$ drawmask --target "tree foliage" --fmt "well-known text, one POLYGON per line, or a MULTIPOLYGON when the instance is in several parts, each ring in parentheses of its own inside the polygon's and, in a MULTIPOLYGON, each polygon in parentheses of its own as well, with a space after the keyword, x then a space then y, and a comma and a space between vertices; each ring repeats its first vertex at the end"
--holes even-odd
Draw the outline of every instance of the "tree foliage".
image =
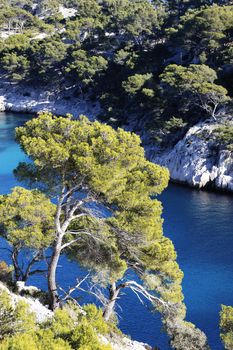
POLYGON ((213 82, 217 79, 216 71, 205 65, 191 65, 188 67, 184 67, 176 65, 168 65, 160 77, 162 88, 164 95, 173 100, 179 110, 184 113, 192 108, 196 108, 199 113, 201 108, 210 117, 216 119, 218 115, 224 114, 223 108, 229 100, 229 96, 227 96, 227 90, 213 82))
POLYGON ((39 260, 43 255, 43 250, 49 246, 53 240, 54 230, 54 223, 55 207, 45 195, 36 190, 31 191, 20 187, 15 187, 9 195, 0 196, 0 232, 10 245, 11 249, 11 257, 15 272, 15 279, 17 280, 21 279, 26 280, 32 272, 31 269, 34 263, 39 260), (26 252, 26 250, 31 251, 26 267, 23 269, 20 265, 19 256, 22 251, 26 252))
POLYGON ((105 59, 101 56, 89 55, 86 51, 82 50, 73 50, 71 56, 71 61, 68 65, 66 69, 67 72, 74 76, 77 78, 81 87, 83 83, 84 85, 85 86, 90 84, 94 82, 94 78, 99 75, 102 71, 106 70, 107 66, 107 60, 105 59))
MULTIPOLYGON (((56 290, 55 281, 56 267, 61 251, 74 245, 74 254, 81 262, 93 265, 111 266, 111 258, 115 276, 118 269, 124 273, 127 266, 127 259, 140 263, 145 270, 155 271, 161 280, 161 291, 165 281, 169 279, 168 287, 179 285, 182 279, 178 266, 175 262, 176 256, 173 246, 169 240, 163 237, 161 213, 161 205, 159 201, 150 197, 161 192, 167 184, 168 174, 165 169, 149 162, 145 159, 143 150, 140 145, 140 140, 136 135, 125 132, 121 129, 115 130, 98 122, 91 123, 84 116, 77 121, 66 118, 57 118, 45 113, 30 121, 23 127, 17 129, 17 139, 26 153, 34 160, 34 165, 21 165, 18 170, 18 174, 22 178, 31 174, 43 184, 43 189, 53 196, 59 196, 55 221, 56 237, 53 244, 54 250, 49 272, 54 284, 50 289, 56 290), (109 209, 112 217, 106 219, 97 207, 101 203, 109 209), (83 192, 83 199, 77 198, 77 192, 83 192), (112 259, 108 252, 110 246, 112 259), (93 207, 93 202, 98 205, 93 207)), ((172 299, 172 295, 167 294, 167 299, 172 299)), ((177 295, 178 300, 183 298, 177 295)))
POLYGON ((217 142, 220 146, 221 147, 225 148, 231 151, 233 150, 233 129, 232 125, 223 125, 216 127, 216 128, 213 133, 214 137, 216 138, 217 142))
POLYGON ((167 142, 166 122, 174 117, 183 119, 189 127, 201 120, 211 119, 221 122, 222 118, 231 114, 232 105, 227 102, 231 100, 233 76, 231 66, 232 59, 233 5, 227 1, 191 0, 168 1, 124 0, 99 1, 95 0, 62 0, 63 12, 57 0, 31 2, 6 0, 0 11, 0 23, 3 34, 0 46, 0 64, 7 78, 17 83, 25 82, 46 85, 46 89, 51 90, 56 86, 56 91, 60 93, 70 91, 70 96, 86 93, 100 102, 102 109, 101 118, 119 125, 126 124, 132 115, 137 115, 137 121, 149 129, 154 142, 158 142, 162 148, 177 141, 177 135, 183 135, 184 127, 172 130, 168 135, 172 142, 167 142), (183 75, 182 87, 178 82, 171 95, 171 88, 164 88, 165 73, 168 74, 172 66, 176 68, 175 76, 183 75), (184 78, 186 74, 191 79, 190 83, 184 78), (71 15, 66 15, 67 10, 71 15))
POLYGON ((220 315, 220 333, 221 339, 224 345, 225 349, 229 350, 233 349, 233 308, 230 306, 228 306, 222 305, 220 315))
POLYGON ((230 32, 233 26, 233 6, 221 6, 215 5, 204 8, 187 12, 187 14, 182 18, 177 30, 172 36, 172 40, 178 40, 191 57, 196 57, 203 63, 210 58, 214 60, 214 56, 221 47, 223 43, 229 40, 230 32))
POLYGON ((69 304, 62 310, 57 310, 53 317, 49 319, 45 322, 40 324, 36 322, 35 314, 30 311, 28 304, 21 302, 17 302, 15 306, 12 303, 12 298, 8 292, 1 290, 0 295, 0 313, 1 317, 0 324, 0 346, 1 350, 8 350, 12 349, 19 350, 42 350, 46 349, 53 350, 74 350, 78 349, 102 350, 112 350, 111 346, 102 344, 99 339, 99 334, 106 334, 109 330, 108 324, 104 322, 101 311, 93 305, 89 305, 84 308, 85 316, 75 305, 69 304))

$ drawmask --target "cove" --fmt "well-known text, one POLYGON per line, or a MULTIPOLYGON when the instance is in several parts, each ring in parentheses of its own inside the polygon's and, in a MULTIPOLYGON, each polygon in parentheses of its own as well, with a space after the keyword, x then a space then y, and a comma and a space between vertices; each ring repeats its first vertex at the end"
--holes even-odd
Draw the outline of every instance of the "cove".
MULTIPOLYGON (((205 332, 208 338, 212 350, 223 350, 220 340, 218 327, 220 304, 233 305, 233 234, 232 223, 233 205, 232 196, 198 191, 176 185, 170 185, 160 198, 164 207, 164 212, 163 216, 165 220, 164 226, 165 234, 173 240, 178 254, 178 261, 185 275, 183 285, 187 310, 187 320, 194 322, 197 326, 205 332)), ((134 294, 128 293, 119 300, 123 311, 118 309, 119 319, 119 326, 123 332, 130 335, 133 339, 146 342, 153 346, 157 345, 162 350, 169 349, 166 335, 160 332, 161 324, 158 314, 152 315, 147 308, 141 305, 134 294)), ((18 185, 12 173, 19 161, 26 160, 24 155, 14 141, 14 129, 25 122, 31 116, 25 117, 24 115, 0 113, 0 193, 8 193, 13 186, 18 185)), ((64 255, 59 264, 64 267, 58 275, 59 284, 65 287, 73 285, 77 276, 86 273, 77 264, 69 262, 64 255)), ((42 288, 46 288, 45 280, 34 276, 30 282, 42 288)), ((8 257, 0 251, 0 260, 8 257)), ((92 301, 86 297, 85 302, 92 301)))

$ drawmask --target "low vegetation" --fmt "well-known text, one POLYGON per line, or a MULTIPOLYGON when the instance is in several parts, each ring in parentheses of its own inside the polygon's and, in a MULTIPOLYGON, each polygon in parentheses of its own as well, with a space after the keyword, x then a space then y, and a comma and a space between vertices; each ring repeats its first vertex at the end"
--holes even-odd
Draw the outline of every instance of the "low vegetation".
POLYGON ((14 307, 10 297, 6 291, 0 291, 0 313, 1 317, 0 326, 0 349, 3 350, 15 349, 20 350, 42 350, 46 349, 53 350, 70 350, 74 349, 87 350, 110 350, 113 348, 109 345, 105 345, 99 341, 100 335, 106 335, 111 329, 103 319, 101 311, 91 304, 83 308, 82 313, 79 308, 72 304, 67 304, 62 310, 60 309, 55 312, 54 317, 49 319, 43 323, 37 323, 35 316, 30 310, 27 304, 23 302, 18 302, 14 307))
POLYGON ((220 146, 221 147, 225 148, 230 151, 233 151, 233 126, 229 125, 218 126, 214 131, 214 135, 217 141, 220 146))

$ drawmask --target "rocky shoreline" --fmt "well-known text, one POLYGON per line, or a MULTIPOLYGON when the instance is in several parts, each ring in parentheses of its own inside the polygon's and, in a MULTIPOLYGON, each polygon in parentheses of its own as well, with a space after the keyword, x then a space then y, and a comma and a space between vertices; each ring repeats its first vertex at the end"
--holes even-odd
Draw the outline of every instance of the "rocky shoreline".
POLYGON ((87 115, 91 119, 95 118, 101 111, 99 103, 95 101, 91 101, 87 96, 77 97, 75 89, 71 88, 61 92, 58 92, 49 90, 45 90, 41 88, 35 88, 32 86, 24 86, 0 80, 0 111, 24 112, 27 113, 36 113, 40 111, 46 110, 58 115, 62 115, 71 114, 78 117, 81 114, 87 115))
MULTIPOLYGON (((171 149, 158 153, 158 149, 152 145, 146 146, 147 154, 150 160, 168 168, 170 172, 171 180, 182 184, 201 189, 209 188, 222 191, 233 192, 233 155, 231 151, 216 148, 211 138, 211 134, 216 126, 216 123, 199 123, 188 130, 185 136, 171 149)), ((42 110, 46 110, 59 115, 65 115, 68 113, 77 116, 83 114, 94 120, 101 112, 101 108, 98 102, 89 100, 87 96, 79 97, 75 97, 75 90, 70 89, 59 93, 52 91, 45 91, 41 89, 27 86, 22 86, 5 82, 1 82, 0 91, 0 111, 24 112, 29 113, 36 113, 42 110)), ((145 135, 142 136, 146 144, 145 135)))
POLYGON ((199 123, 188 130, 186 134, 172 149, 165 151, 158 156, 153 150, 149 152, 149 159, 168 168, 170 172, 171 179, 175 182, 188 185, 195 188, 202 189, 216 189, 220 191, 233 192, 233 153, 229 150, 218 147, 215 142, 213 137, 211 137, 213 132, 216 127, 216 123, 199 123))

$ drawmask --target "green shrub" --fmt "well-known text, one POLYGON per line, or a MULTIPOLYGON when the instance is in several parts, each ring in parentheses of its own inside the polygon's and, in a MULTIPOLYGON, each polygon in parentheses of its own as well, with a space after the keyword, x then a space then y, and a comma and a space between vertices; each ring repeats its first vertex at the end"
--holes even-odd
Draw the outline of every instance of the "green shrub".
POLYGON ((98 333, 105 334, 108 332, 109 328, 107 324, 104 320, 102 314, 102 310, 97 308, 96 306, 92 304, 89 304, 84 307, 84 311, 86 312, 86 318, 88 323, 92 325, 92 327, 94 327, 98 333))
POLYGON ((233 126, 227 125, 223 125, 225 126, 220 126, 215 129, 214 131, 214 135, 216 139, 220 145, 231 151, 233 151, 233 126))
POLYGON ((221 307, 220 318, 220 336, 226 350, 232 350, 233 348, 233 307, 229 306, 222 305, 221 307))
POLYGON ((12 307, 10 295, 5 291, 0 291, 0 340, 13 335, 17 333, 31 332, 35 331, 35 315, 29 311, 28 305, 26 303, 22 302, 17 303, 16 307, 12 307))
POLYGON ((0 345, 0 350, 56 350, 72 350, 71 346, 67 342, 62 339, 55 339, 52 333, 53 332, 45 331, 44 332, 40 332, 36 334, 25 333, 23 334, 18 334, 3 341, 0 345))
POLYGON ((50 350, 56 350, 56 344, 53 339, 65 341, 64 346, 71 346, 66 349, 93 350, 111 350, 110 346, 101 344, 99 340, 99 335, 109 333, 109 326, 104 321, 102 315, 102 311, 94 305, 90 304, 85 306, 82 312, 74 303, 67 303, 63 309, 56 309, 53 319, 49 320, 41 326, 42 329, 38 330, 36 333, 39 340, 37 341, 39 345, 43 344, 44 348, 42 349, 51 349, 46 345, 51 343, 54 347, 50 350))

